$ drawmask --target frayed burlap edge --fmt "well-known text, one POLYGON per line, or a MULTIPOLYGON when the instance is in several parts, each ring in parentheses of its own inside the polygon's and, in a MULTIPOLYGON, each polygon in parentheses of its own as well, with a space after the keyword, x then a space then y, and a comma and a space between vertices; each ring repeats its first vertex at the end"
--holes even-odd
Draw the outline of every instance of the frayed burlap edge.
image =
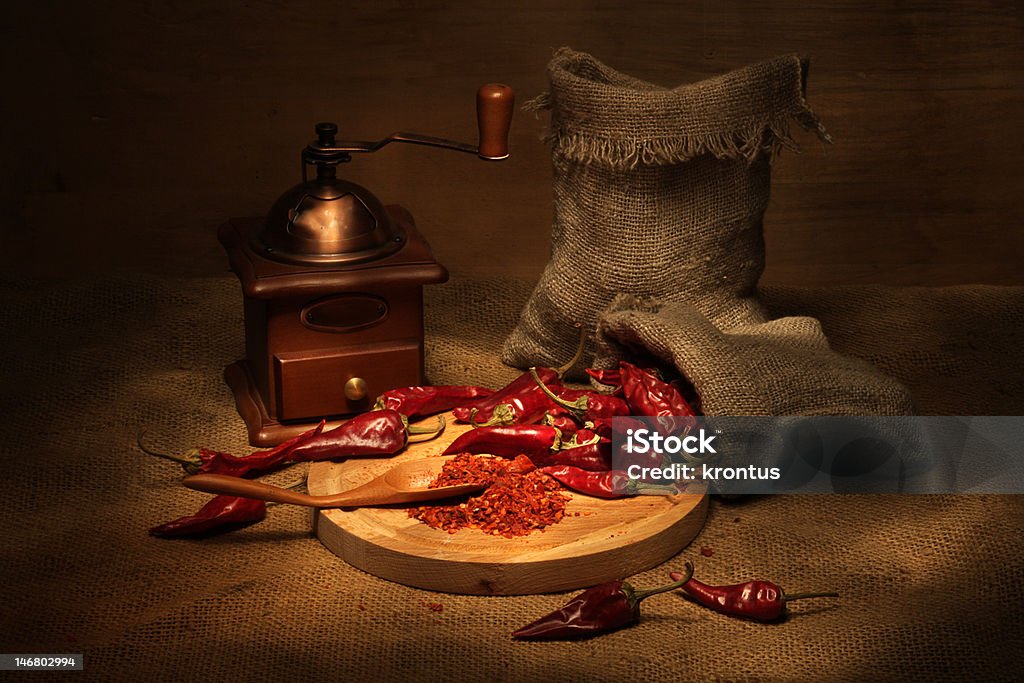
MULTIPOLYGON (((765 152, 772 158, 784 148, 798 153, 799 147, 791 135, 791 121, 795 120, 804 130, 813 131, 826 144, 833 140, 805 100, 805 85, 809 61, 794 54, 782 56, 695 83, 667 89, 624 75, 602 64, 588 54, 561 47, 555 54, 549 66, 550 79, 564 89, 581 88, 598 92, 601 105, 614 108, 615 99, 628 99, 629 94, 643 92, 649 117, 652 91, 665 94, 662 102, 653 106, 664 109, 666 118, 678 115, 685 102, 696 94, 718 88, 732 80, 757 78, 759 73, 778 73, 787 90, 785 107, 765 106, 765 115, 751 114, 749 124, 739 127, 728 125, 716 131, 714 122, 700 121, 691 127, 652 137, 631 134, 616 137, 602 134, 577 121, 566 121, 554 115, 543 138, 558 155, 577 162, 602 164, 617 169, 632 169, 642 165, 668 165, 683 162, 705 154, 725 159, 746 159, 749 163, 765 152), (577 74, 580 63, 601 74, 603 83, 577 74)), ((529 111, 556 110, 550 90, 527 102, 523 108, 529 111)))

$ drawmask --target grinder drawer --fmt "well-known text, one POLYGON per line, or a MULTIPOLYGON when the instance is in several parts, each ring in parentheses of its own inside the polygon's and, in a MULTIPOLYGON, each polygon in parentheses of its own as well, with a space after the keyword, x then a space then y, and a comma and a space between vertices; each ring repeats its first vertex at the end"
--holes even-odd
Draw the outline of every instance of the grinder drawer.
POLYGON ((368 409, 379 395, 388 389, 422 384, 423 346, 415 341, 401 341, 382 344, 297 352, 284 352, 273 355, 273 362, 277 414, 280 420, 296 420, 359 412, 368 409), (365 395, 357 397, 360 388, 365 395), (350 395, 345 395, 348 384, 350 395))

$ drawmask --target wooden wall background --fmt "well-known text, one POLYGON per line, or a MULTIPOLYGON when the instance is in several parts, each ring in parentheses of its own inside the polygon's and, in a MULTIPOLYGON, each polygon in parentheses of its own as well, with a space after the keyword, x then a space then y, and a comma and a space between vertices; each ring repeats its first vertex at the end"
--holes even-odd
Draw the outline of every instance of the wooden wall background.
MULTIPOLYGON (((371 140, 397 129, 474 140, 473 93, 482 81, 505 81, 517 89, 521 102, 545 89, 545 65, 553 49, 565 45, 589 52, 621 71, 671 86, 789 51, 812 57, 808 99, 837 141, 827 149, 805 134, 803 155, 784 154, 777 164, 766 229, 769 251, 768 281, 802 284, 865 282, 932 284, 979 282, 1022 284, 1024 61, 1023 5, 1015 0, 932 0, 631 2, 602 0, 502 2, 347 2, 266 0, 55 2, 6 2, 0 21, 0 61, 5 87, 0 194, 3 221, 2 266, 5 273, 40 275, 135 270, 181 275, 223 273, 227 265, 213 233, 225 217, 263 214, 277 195, 297 180, 297 156, 318 120, 337 120, 345 137, 371 140)), ((456 274, 537 276, 546 259, 551 214, 549 155, 538 139, 544 122, 517 110, 511 161, 497 165, 438 150, 398 145, 350 163, 346 176, 411 209, 442 261, 456 274)))

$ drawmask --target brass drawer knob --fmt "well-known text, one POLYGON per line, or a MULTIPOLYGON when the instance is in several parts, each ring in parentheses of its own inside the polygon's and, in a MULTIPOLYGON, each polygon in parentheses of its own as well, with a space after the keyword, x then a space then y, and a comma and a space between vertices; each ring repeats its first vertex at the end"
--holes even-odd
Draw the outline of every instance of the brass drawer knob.
POLYGON ((366 381, 360 377, 353 377, 346 382, 344 388, 344 394, 349 401, 359 401, 366 398, 368 391, 368 386, 366 381))

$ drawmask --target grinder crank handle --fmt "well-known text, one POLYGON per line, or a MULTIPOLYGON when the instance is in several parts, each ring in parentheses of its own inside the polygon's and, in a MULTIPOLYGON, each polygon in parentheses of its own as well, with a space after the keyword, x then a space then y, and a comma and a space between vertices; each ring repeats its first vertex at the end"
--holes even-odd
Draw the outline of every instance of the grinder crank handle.
POLYGON ((509 157, 508 139, 515 98, 513 89, 505 84, 489 83, 480 87, 477 92, 477 116, 479 133, 478 156, 486 160, 501 160, 509 157))
POLYGON ((507 85, 491 83, 480 87, 477 93, 477 115, 479 135, 478 145, 409 132, 395 132, 377 141, 335 141, 338 126, 333 123, 319 123, 316 127, 318 139, 311 142, 302 153, 304 174, 306 164, 327 163, 335 164, 341 161, 348 161, 348 154, 354 152, 366 153, 375 152, 394 141, 442 148, 476 154, 483 160, 502 160, 509 156, 508 137, 514 103, 514 91, 507 85))

